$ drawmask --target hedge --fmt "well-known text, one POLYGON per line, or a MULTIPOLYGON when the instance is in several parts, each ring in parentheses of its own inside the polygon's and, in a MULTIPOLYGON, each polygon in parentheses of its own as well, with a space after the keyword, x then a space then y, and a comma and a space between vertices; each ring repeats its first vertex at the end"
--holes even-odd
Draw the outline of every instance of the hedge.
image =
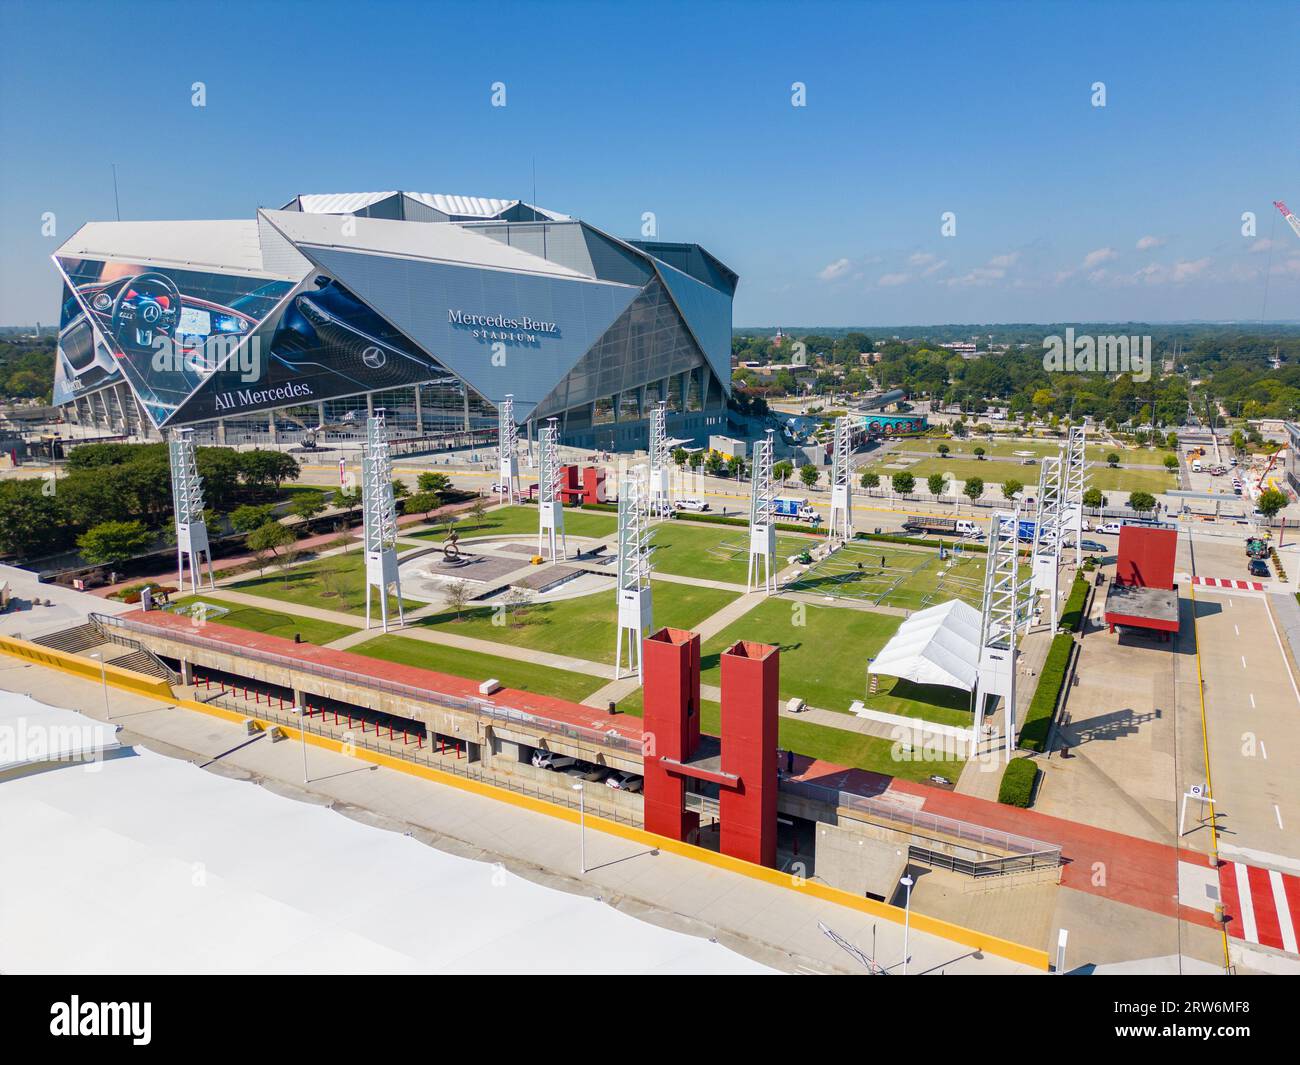
POLYGON ((1080 632, 1083 622, 1083 612, 1088 593, 1089 582, 1080 575, 1076 575, 1071 590, 1060 619, 1059 627, 1070 632, 1080 632))
POLYGON ((1004 804, 1025 808, 1030 806, 1039 771, 1037 764, 1030 758, 1018 757, 1011 760, 1007 765, 1000 783, 998 801, 1004 804))
POLYGON ((1073 637, 1066 632, 1054 637, 1043 665, 1035 692, 1029 706, 1019 738, 1019 747, 1039 752, 1045 750, 1050 727, 1064 682, 1073 646, 1073 637))
MULTIPOLYGON (((953 542, 937 539, 930 539, 911 537, 895 534, 856 532, 855 539, 932 548, 947 547, 950 551, 954 546, 953 542)), ((986 553, 988 548, 982 543, 968 543, 963 541, 961 545, 963 551, 986 553)))
MULTIPOLYGON (((718 514, 680 511, 673 513, 677 519, 694 523, 704 523, 717 524, 741 527, 748 527, 749 523, 748 518, 727 516, 718 514)), ((778 522, 774 526, 776 530, 785 532, 821 535, 826 535, 826 529, 802 524, 778 522)))

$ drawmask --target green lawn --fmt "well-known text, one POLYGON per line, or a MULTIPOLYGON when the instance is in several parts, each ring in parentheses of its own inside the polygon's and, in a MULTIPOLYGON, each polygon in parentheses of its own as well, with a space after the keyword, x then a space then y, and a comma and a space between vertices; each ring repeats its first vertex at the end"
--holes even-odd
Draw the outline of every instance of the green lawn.
MULTIPOLYGON (((981 447, 989 457, 1017 458, 1017 452, 1030 452, 1039 457, 1058 454, 1066 440, 1054 441, 1043 440, 1025 441, 986 440, 971 437, 966 439, 924 438, 903 440, 898 446, 898 450, 904 452, 924 452, 937 454, 939 446, 946 445, 950 450, 950 458, 973 458, 974 448, 981 447)), ((1149 448, 1115 447, 1099 444, 1086 444, 1086 455, 1090 462, 1104 463, 1106 454, 1115 453, 1120 455, 1121 462, 1160 466, 1165 456, 1174 453, 1166 448, 1149 448)))
POLYGON ((573 701, 578 703, 607 682, 603 678, 541 666, 517 660, 427 642, 396 635, 385 635, 349 648, 352 652, 402 664, 435 670, 481 682, 489 678, 497 678, 504 686, 573 701))
MULTIPOLYGON (((487 512, 482 522, 477 522, 468 514, 453 523, 462 538, 482 536, 536 534, 538 530, 538 511, 536 507, 519 505, 502 507, 487 512)), ((617 529, 617 517, 611 513, 566 508, 564 512, 565 533, 576 536, 603 537, 613 535, 617 529)), ((443 540, 449 527, 444 522, 424 531, 401 534, 412 538, 443 540)))
MULTIPOLYGON (((933 473, 951 474, 960 484, 973 477, 979 477, 986 482, 985 497, 1002 499, 1000 485, 1007 480, 1017 480, 1030 487, 1036 487, 1039 479, 1039 465, 1024 466, 1007 462, 981 461, 972 457, 956 458, 951 455, 947 457, 922 458, 901 470, 878 463, 863 468, 863 472, 875 472, 881 475, 882 485, 887 486, 894 472, 909 472, 917 479, 917 491, 926 492, 926 478, 933 473)), ((1095 464, 1088 472, 1088 484, 1103 491, 1146 491, 1156 493, 1179 487, 1176 475, 1163 470, 1112 468, 1095 464)))
MULTIPOLYGON (((747 579, 749 533, 747 527, 693 525, 679 521, 668 521, 657 524, 651 534, 652 555, 650 560, 655 571, 669 574, 708 579, 744 585, 747 579)), ((816 540, 778 533, 776 549, 778 571, 785 567, 785 558, 816 545, 816 540)))
MULTIPOLYGON (((460 621, 451 613, 436 614, 419 622, 461 635, 606 663, 614 663, 617 630, 616 601, 612 590, 555 602, 530 605, 518 612, 512 624, 492 606, 465 611, 460 621)), ((656 580, 653 586, 653 626, 691 629, 736 598, 733 592, 656 580)))
POLYGON ((218 615, 214 611, 207 619, 217 623, 291 639, 297 634, 307 643, 326 644, 350 634, 356 630, 352 627, 257 607, 253 607, 226 601, 217 596, 204 595, 187 597, 177 601, 181 606, 201 602, 227 609, 229 613, 218 615))
MULTIPOLYGON (((783 749, 793 750, 798 754, 850 768, 857 768, 910 780, 923 781, 933 774, 941 774, 956 782, 964 763, 960 760, 936 761, 896 760, 893 755, 893 743, 889 740, 782 716, 779 722, 779 743, 783 749)), ((720 731, 720 704, 709 700, 701 700, 701 730, 716 737, 720 731)), ((642 689, 637 690, 617 703, 619 710, 635 717, 643 716, 642 689)))
MULTIPOLYGON (((283 574, 271 566, 263 576, 235 583, 232 587, 240 591, 285 602, 365 616, 365 591, 364 556, 359 548, 346 553, 320 558, 294 566, 283 574)), ((380 607, 377 594, 372 593, 371 616, 378 616, 380 607)), ((409 612, 425 605, 404 599, 404 609, 409 612)), ((390 616, 396 613, 397 597, 389 595, 390 616)))
POLYGON ((873 604, 916 611, 956 597, 978 607, 981 602, 985 568, 985 556, 974 552, 953 553, 947 560, 940 560, 938 551, 879 543, 856 542, 841 547, 788 586, 801 591, 854 599, 873 604))
POLYGON ((902 622, 902 617, 840 607, 818 607, 778 598, 764 602, 705 643, 702 649, 702 683, 720 686, 720 654, 740 639, 780 646, 780 693, 783 701, 795 696, 818 708, 846 712, 853 701, 861 698, 870 709, 960 726, 970 726, 969 693, 953 688, 915 684, 902 680, 880 676, 877 693, 868 695, 867 659, 880 651, 902 622))

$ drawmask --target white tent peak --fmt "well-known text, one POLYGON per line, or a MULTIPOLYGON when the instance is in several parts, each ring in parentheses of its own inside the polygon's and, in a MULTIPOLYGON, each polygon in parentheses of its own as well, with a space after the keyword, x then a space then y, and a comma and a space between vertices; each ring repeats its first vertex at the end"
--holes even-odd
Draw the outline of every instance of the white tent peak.
POLYGON ((980 653, 981 613, 962 600, 952 600, 918 612, 902 623, 896 633, 869 665, 868 672, 898 677, 915 683, 944 685, 970 691, 977 685, 980 653))

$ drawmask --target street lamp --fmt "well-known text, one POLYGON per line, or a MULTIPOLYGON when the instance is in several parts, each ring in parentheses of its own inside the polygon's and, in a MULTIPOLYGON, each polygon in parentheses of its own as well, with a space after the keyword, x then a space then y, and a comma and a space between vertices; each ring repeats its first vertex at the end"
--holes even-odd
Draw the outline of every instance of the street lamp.
POLYGON ((906 875, 899 880, 901 885, 905 887, 905 916, 902 973, 902 975, 907 975, 907 968, 909 956, 910 908, 910 894, 914 881, 910 875, 906 875))
POLYGON ((295 705, 293 709, 299 716, 301 745, 302 751, 304 785, 309 784, 307 765, 306 722, 306 707, 295 705))
POLYGON ((584 876, 587 872, 585 858, 585 803, 584 798, 585 794, 584 785, 580 782, 572 784, 572 789, 578 793, 580 817, 580 862, 581 872, 584 876))
POLYGON ((112 721, 111 709, 109 702, 108 690, 106 680, 106 674, 105 661, 102 652, 91 653, 90 657, 98 660, 101 666, 101 682, 103 693, 106 716, 107 720, 112 721))

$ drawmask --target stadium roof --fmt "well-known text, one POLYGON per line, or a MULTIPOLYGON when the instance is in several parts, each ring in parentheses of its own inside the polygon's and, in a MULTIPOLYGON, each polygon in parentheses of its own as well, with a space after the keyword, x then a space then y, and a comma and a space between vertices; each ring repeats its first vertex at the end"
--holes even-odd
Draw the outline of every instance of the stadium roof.
POLYGON ((959 600, 952 600, 916 613, 901 625, 896 633, 869 665, 867 672, 897 677, 921 684, 936 684, 971 691, 977 683, 980 652, 981 615, 978 610, 959 600))

